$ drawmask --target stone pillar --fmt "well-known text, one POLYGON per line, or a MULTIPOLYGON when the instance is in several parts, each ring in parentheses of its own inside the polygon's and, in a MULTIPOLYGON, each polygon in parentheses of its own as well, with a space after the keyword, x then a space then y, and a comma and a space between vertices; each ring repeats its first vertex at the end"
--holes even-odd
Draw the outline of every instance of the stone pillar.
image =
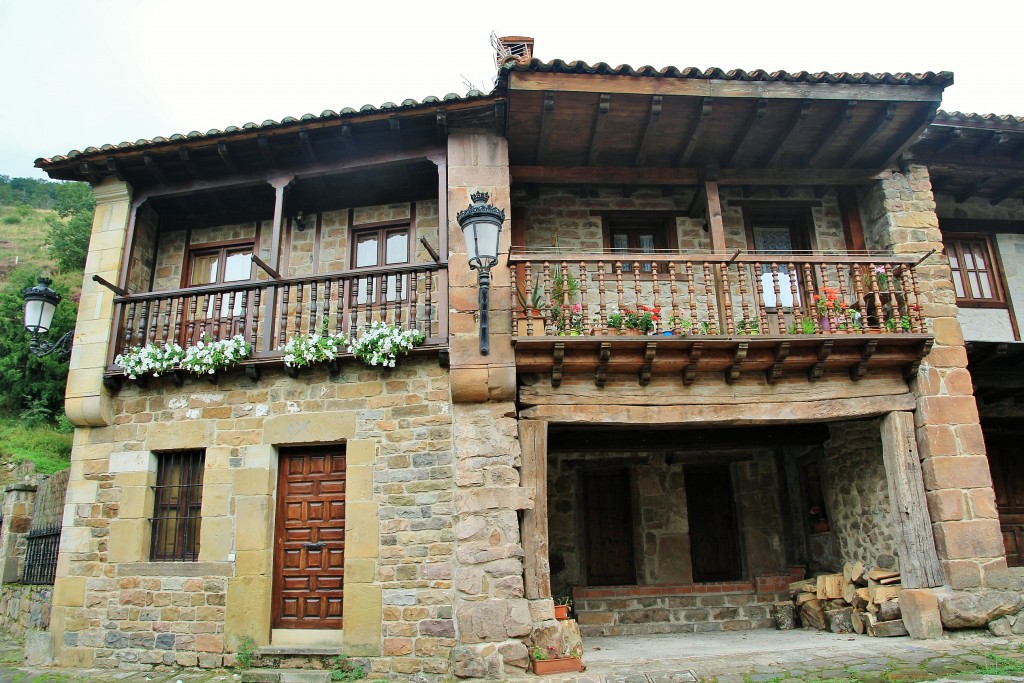
POLYGON ((2 503, 2 534, 0 534, 0 568, 0 580, 4 583, 21 583, 27 543, 26 539, 31 527, 33 508, 37 486, 26 481, 5 486, 2 503))
POLYGON ((890 250, 895 254, 923 256, 933 249, 937 251, 916 268, 920 291, 922 313, 936 342, 910 383, 916 397, 915 428, 935 542, 945 583, 954 589, 1006 588, 1009 580, 991 480, 961 332, 948 261, 945 257, 927 168, 912 164, 904 173, 895 172, 861 195, 861 210, 868 248, 890 250))
POLYGON ((93 275, 98 275, 110 282, 118 282, 131 213, 131 188, 127 183, 109 179, 93 189, 96 206, 79 306, 66 390, 65 410, 70 421, 78 427, 111 425, 113 421, 110 395, 102 383, 112 331, 114 293, 91 280, 93 275))

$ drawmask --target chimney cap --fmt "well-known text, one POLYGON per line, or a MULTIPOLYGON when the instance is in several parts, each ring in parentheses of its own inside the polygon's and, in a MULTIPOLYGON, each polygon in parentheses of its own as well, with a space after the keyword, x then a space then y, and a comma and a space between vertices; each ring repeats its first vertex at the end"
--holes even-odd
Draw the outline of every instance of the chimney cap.
POLYGON ((513 61, 519 64, 527 64, 533 58, 534 42, 533 37, 519 36, 510 36, 498 37, 492 33, 492 44, 495 50, 495 62, 499 66, 513 61))

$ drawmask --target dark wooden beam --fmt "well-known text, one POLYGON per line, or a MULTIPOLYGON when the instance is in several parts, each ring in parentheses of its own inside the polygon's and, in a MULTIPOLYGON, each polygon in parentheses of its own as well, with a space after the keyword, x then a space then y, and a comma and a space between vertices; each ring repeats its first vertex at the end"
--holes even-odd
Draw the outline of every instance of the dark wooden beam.
POLYGON ((495 101, 494 106, 495 134, 500 137, 505 137, 507 132, 507 103, 503 100, 500 99, 495 101))
POLYGON ((1011 138, 1009 135, 993 131, 984 136, 977 146, 974 148, 973 153, 979 156, 983 155, 990 151, 993 147, 1007 143, 1011 138))
POLYGON ((709 449, 742 449, 772 447, 787 445, 820 445, 829 438, 828 426, 823 423, 807 423, 796 429, 774 426, 758 426, 727 429, 696 429, 674 428, 634 430, 623 428, 605 428, 590 426, 586 428, 554 426, 550 430, 548 452, 573 451, 666 451, 675 452, 691 450, 705 451, 709 449))
POLYGON ((635 167, 643 166, 649 152, 654 131, 656 130, 659 122, 663 103, 663 96, 659 95, 653 95, 650 100, 649 114, 645 121, 644 129, 637 150, 633 165, 635 167))
POLYGON ((849 126, 855 117, 858 101, 848 100, 824 128, 816 140, 811 153, 802 165, 813 166, 826 152, 829 141, 849 126))
POLYGON ((937 141, 932 148, 937 153, 941 153, 960 142, 963 137, 963 133, 961 129, 953 129, 948 131, 946 135, 937 141))
POLYGON ((271 147, 269 139, 265 136, 258 136, 257 141, 259 150, 266 164, 270 168, 276 168, 277 164, 276 158, 271 147))
POLYGON ((189 150, 182 146, 179 150, 179 158, 182 164, 193 178, 197 178, 201 177, 201 173, 198 167, 191 157, 189 150))
POLYGON ((743 133, 728 158, 724 165, 727 167, 734 167, 747 149, 752 141, 756 138, 756 134, 767 117, 768 111, 768 100, 763 98, 757 100, 754 108, 747 122, 743 133))
MULTIPOLYGON (((511 166, 510 173, 513 183, 531 183, 575 185, 582 183, 601 185, 694 185, 701 181, 700 171, 690 168, 567 167, 538 166, 511 166)), ((888 177, 888 172, 869 169, 722 169, 718 171, 719 185, 779 186, 857 185, 888 177)))
POLYGON ((598 99, 598 105, 595 111, 591 129, 589 149, 586 162, 588 166, 595 166, 601 145, 600 144, 607 122, 610 109, 611 94, 601 94, 598 99))
POLYGON ((230 155, 230 152, 227 144, 223 142, 217 143, 218 154, 230 172, 237 173, 238 171, 237 167, 230 155))
POLYGON ((714 99, 706 97, 701 100, 699 111, 691 123, 687 133, 683 137, 683 146, 673 165, 679 169, 688 165, 697 147, 703 130, 711 121, 714 99))
POLYGON ((447 140, 448 134, 448 129, 447 114, 443 109, 439 109, 436 113, 437 136, 439 140, 443 141, 447 140))
POLYGON ((398 115, 394 115, 388 118, 388 125, 389 133, 392 149, 398 149, 401 145, 401 122, 398 115))
POLYGON ((984 186, 990 182, 991 178, 990 175, 977 179, 972 182, 966 187, 954 195, 955 203, 961 203, 965 202, 979 192, 984 186))
POLYGON ((854 166, 861 161, 879 135, 888 128, 895 116, 897 108, 896 103, 889 103, 884 109, 880 110, 864 129, 857 136, 853 147, 849 150, 847 160, 842 166, 849 167, 854 166))
POLYGON ((694 218, 706 215, 707 208, 706 187, 700 183, 695 191, 686 211, 688 217, 694 218))
POLYGON ((344 124, 339 131, 339 136, 347 153, 353 154, 359 151, 354 137, 353 128, 351 124, 344 124))
POLYGON ((299 131, 299 137, 302 148, 307 160, 311 163, 316 163, 317 159, 316 154, 313 148, 308 131, 299 131))
POLYGON ((554 114, 555 102, 554 98, 555 94, 553 91, 544 92, 542 109, 540 113, 540 118, 539 131, 535 156, 535 164, 542 166, 546 164, 551 122, 554 114))
POLYGON ((933 102, 923 108, 913 120, 902 129, 896 140, 903 140, 892 147, 886 154, 879 155, 878 159, 884 159, 881 163, 875 165, 884 168, 889 168, 911 147, 921 134, 931 123, 935 116, 939 102, 933 102))
POLYGON ((1024 179, 1014 179, 1004 185, 993 193, 989 200, 990 205, 996 205, 1020 191, 1024 186, 1024 179))
POLYGON ((143 160, 146 168, 151 172, 159 184, 167 184, 167 179, 154 156, 150 154, 143 154, 143 160))
POLYGON ((778 137, 765 163, 766 166, 775 166, 783 155, 789 142, 793 139, 799 139, 803 131, 805 125, 809 119, 812 109, 812 101, 806 100, 801 103, 799 110, 790 122, 785 131, 782 135, 778 137))
POLYGON ((116 160, 108 157, 106 160, 106 166, 107 170, 114 174, 117 179, 122 181, 126 180, 122 172, 122 171, 118 165, 116 160))

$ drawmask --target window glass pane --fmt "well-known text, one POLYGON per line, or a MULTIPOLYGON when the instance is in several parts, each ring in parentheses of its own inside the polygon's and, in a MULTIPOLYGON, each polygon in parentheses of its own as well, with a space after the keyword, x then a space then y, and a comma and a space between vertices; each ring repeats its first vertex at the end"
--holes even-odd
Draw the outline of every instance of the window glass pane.
POLYGON ((972 247, 976 264, 976 268, 979 270, 986 270, 986 263, 983 245, 975 244, 972 247))
POLYGON ((629 239, 627 234, 623 233, 617 233, 612 236, 614 250, 618 252, 624 252, 628 250, 629 244, 629 239))
POLYGON ((978 294, 980 291, 980 287, 978 282, 977 273, 973 271, 969 271, 966 273, 968 284, 968 288, 970 291, 969 297, 974 298, 978 298, 978 294))
POLYGON ((219 253, 193 255, 190 285, 195 286, 215 283, 217 279, 219 260, 219 253))
POLYGON ((753 233, 755 250, 765 252, 789 253, 793 251, 792 238, 791 232, 789 226, 753 226, 753 233))
POLYGON ((224 282, 231 282, 249 280, 251 275, 252 263, 251 257, 253 252, 249 249, 242 251, 231 252, 227 256, 224 271, 224 282))
POLYGON ((386 239, 386 264, 391 264, 404 263, 408 262, 408 232, 405 230, 388 232, 386 239))
POLYGON ((957 270, 953 270, 952 275, 956 296, 959 298, 964 298, 965 296, 964 287, 961 272, 957 270))
POLYGON ((958 256, 955 250, 950 250, 949 255, 950 264, 951 268, 956 269, 960 268, 958 256))
POLYGON ((652 253, 655 249, 655 238, 653 234, 639 234, 639 248, 642 253, 652 253))
POLYGON ((984 272, 979 272, 978 274, 980 282, 980 298, 992 298, 992 293, 988 274, 984 272))
POLYGON ((378 265, 378 233, 364 233, 356 237, 355 267, 369 267, 378 265))
POLYGON ((969 249, 964 251, 963 256, 964 269, 974 269, 974 261, 973 256, 969 249))

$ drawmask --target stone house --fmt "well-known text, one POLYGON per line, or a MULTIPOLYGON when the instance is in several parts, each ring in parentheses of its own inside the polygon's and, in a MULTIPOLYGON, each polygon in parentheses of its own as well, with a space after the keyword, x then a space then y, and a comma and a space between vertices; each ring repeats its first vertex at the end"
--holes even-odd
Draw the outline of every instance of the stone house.
MULTIPOLYGON (((943 203, 917 150, 927 149, 936 112, 952 74, 825 74, 631 68, 532 59, 529 39, 506 39, 493 92, 412 100, 87 149, 36 161, 51 177, 92 182, 97 206, 67 390, 66 413, 77 427, 51 621, 64 665, 141 668, 163 664, 222 666, 251 637, 265 662, 346 651, 378 673, 499 677, 527 666, 527 644, 559 637, 551 596, 572 595, 584 635, 768 628, 768 608, 795 576, 857 560, 902 569, 907 609, 953 626, 977 626, 1020 607, 1011 583, 940 220, 977 203, 943 203), (355 335, 374 319, 423 333, 424 343, 391 370, 368 367, 348 357, 295 371, 282 364, 286 342, 318 330, 355 335), (132 346, 236 337, 252 345, 241 365, 203 379, 176 372, 129 382, 114 358, 132 346), (508 215, 491 281, 489 354, 480 353, 478 287, 456 216, 480 190, 508 215), (635 335, 617 329, 622 316, 654 327, 635 335)), ((1019 184, 1002 201, 1020 211, 1019 184)))

